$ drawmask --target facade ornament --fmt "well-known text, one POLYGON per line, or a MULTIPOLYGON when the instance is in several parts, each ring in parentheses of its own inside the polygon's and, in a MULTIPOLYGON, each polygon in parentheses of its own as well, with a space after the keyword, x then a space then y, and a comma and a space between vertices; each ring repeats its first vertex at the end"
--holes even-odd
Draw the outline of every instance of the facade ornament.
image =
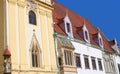
POLYGON ((28 4, 29 7, 33 9, 36 9, 37 7, 37 6, 33 1, 29 1, 28 4))

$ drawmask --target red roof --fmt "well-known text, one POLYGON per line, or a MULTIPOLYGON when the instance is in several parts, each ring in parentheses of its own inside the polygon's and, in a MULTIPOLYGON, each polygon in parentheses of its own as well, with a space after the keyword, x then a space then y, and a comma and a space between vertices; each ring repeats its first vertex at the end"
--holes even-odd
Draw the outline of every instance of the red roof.
MULTIPOLYGON (((96 33, 97 34, 99 31, 101 35, 103 40, 104 48, 109 51, 113 51, 113 48, 112 50, 111 45, 107 38, 105 37, 101 31, 100 31, 95 27, 91 24, 89 20, 84 18, 77 14, 65 7, 58 3, 54 1, 52 2, 54 2, 53 5, 54 3, 53 8, 54 6, 53 15, 53 21, 55 22, 54 27, 55 32, 59 33, 60 34, 66 35, 67 37, 67 35, 64 30, 60 27, 61 23, 65 22, 63 20, 66 15, 66 10, 68 12, 68 16, 72 24, 72 26, 73 34, 74 38, 82 40, 84 40, 83 37, 82 37, 78 34, 78 30, 80 30, 80 28, 84 25, 84 21, 89 32, 90 38, 91 43, 95 45, 96 45, 100 46, 95 42, 94 38, 96 33)), ((64 26, 62 23, 63 27, 64 27, 64 26)))
POLYGON ((4 51, 4 56, 7 55, 5 56, 10 56, 11 54, 8 48, 7 47, 4 51))

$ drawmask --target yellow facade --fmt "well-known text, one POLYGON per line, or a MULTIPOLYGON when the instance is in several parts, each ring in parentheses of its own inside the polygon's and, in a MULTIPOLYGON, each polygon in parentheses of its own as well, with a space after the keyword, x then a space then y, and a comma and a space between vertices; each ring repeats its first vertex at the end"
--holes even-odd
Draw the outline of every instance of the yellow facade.
POLYGON ((0 17, 1 15, 0 22, 0 34, 1 32, 0 37, 0 74, 4 73, 3 72, 3 53, 4 49, 3 51, 4 47, 4 32, 5 34, 4 29, 4 23, 5 25, 4 18, 4 4, 2 0, 0 2, 0 17))
POLYGON ((0 16, 3 18, 0 18, 0 57, 0 74, 4 73, 3 72, 3 61, 4 63, 3 56, 3 52, 7 45, 11 53, 11 73, 14 74, 57 74, 58 71, 56 59, 54 45, 53 33, 52 20, 52 11, 53 9, 51 5, 51 1, 49 0, 0 0, 0 16), (40 66, 38 67, 33 67, 31 61, 32 63, 31 55, 32 45, 33 47, 32 42, 33 44, 35 43, 38 48, 39 46, 38 50, 40 51, 40 66), (36 25, 30 24, 29 21, 29 11, 33 11, 36 15, 36 25))

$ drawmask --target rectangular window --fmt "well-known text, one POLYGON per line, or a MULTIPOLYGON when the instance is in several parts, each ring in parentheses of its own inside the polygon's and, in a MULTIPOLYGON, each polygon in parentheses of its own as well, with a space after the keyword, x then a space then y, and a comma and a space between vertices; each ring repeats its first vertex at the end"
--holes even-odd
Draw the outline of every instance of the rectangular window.
POLYGON ((70 24, 68 23, 66 23, 67 27, 67 32, 70 32, 70 24))
POLYGON ((59 62, 59 66, 63 65, 62 64, 62 61, 61 57, 58 58, 59 62))
POLYGON ((86 55, 84 55, 84 57, 85 67, 86 69, 90 69, 88 56, 86 55))
POLYGON ((98 62, 99 70, 103 70, 102 65, 101 59, 98 59, 98 62))
POLYGON ((96 64, 95 57, 91 57, 92 64, 93 70, 96 70, 97 69, 96 64))
POLYGON ((65 51, 67 50, 64 51, 65 63, 67 65, 72 65, 72 52, 70 51, 65 51))
POLYGON ((76 67, 82 68, 81 67, 81 63, 80 54, 76 53, 75 54, 76 63, 76 67))
POLYGON ((88 41, 88 33, 89 32, 85 31, 85 37, 88 41))

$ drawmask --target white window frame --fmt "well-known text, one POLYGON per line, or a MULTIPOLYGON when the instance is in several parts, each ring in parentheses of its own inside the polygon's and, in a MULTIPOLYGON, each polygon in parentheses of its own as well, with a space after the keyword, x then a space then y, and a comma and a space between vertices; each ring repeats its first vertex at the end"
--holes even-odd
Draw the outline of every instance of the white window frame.
POLYGON ((73 38, 73 33, 72 28, 72 24, 67 14, 66 15, 64 19, 65 29, 65 30, 68 36, 72 38, 73 38), (67 23, 69 23, 70 27, 70 32, 68 32, 67 27, 67 23))
POLYGON ((90 37, 89 37, 89 33, 88 30, 85 25, 83 26, 83 31, 84 33, 83 34, 84 34, 84 38, 86 42, 90 43, 90 37), (87 33, 87 35, 88 37, 86 37, 86 33, 87 33), (87 32, 85 33, 85 32, 87 32), (88 39, 87 39, 88 38, 88 39))
POLYGON ((100 33, 98 33, 98 37, 99 45, 102 49, 103 47, 103 40, 100 33))

